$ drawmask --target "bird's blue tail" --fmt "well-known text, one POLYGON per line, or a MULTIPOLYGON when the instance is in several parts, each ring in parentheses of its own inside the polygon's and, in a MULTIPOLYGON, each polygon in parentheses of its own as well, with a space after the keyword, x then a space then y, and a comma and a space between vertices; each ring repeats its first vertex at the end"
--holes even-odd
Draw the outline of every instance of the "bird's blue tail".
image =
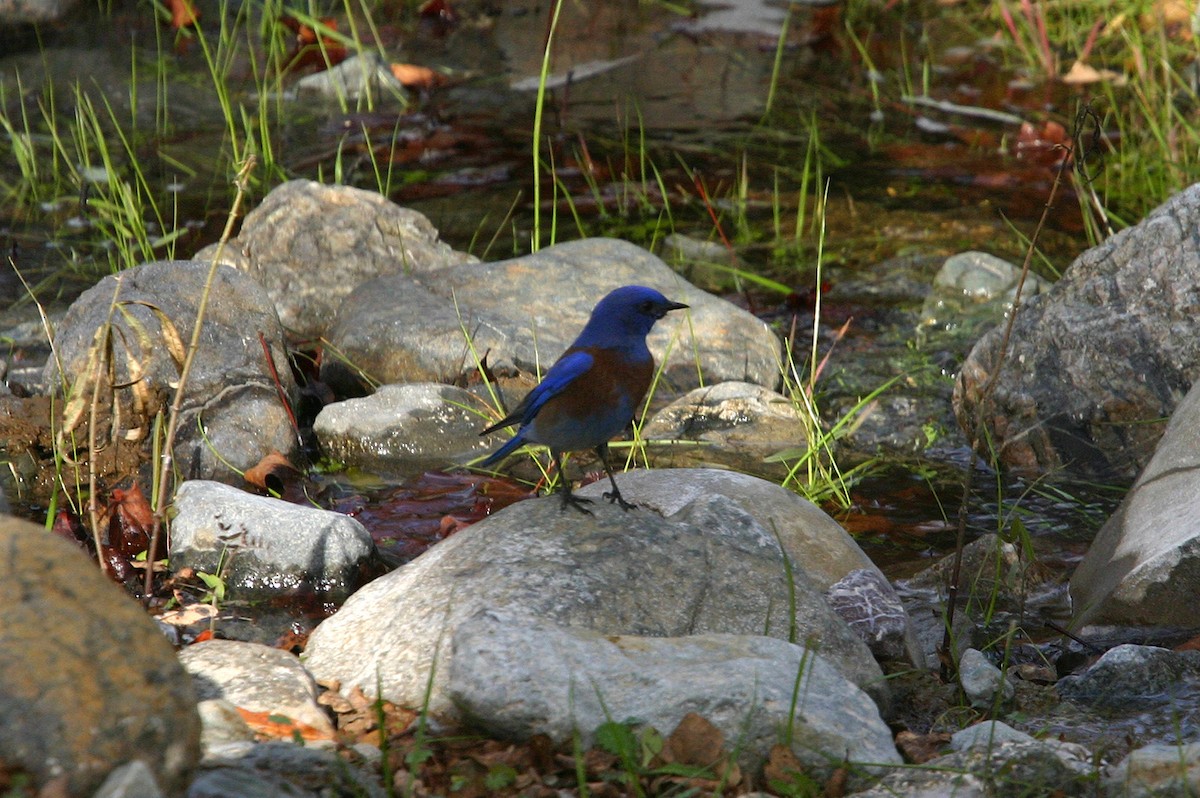
POLYGON ((496 451, 481 462, 477 464, 480 467, 486 467, 500 460, 524 444, 526 440, 519 434, 517 434, 496 451))

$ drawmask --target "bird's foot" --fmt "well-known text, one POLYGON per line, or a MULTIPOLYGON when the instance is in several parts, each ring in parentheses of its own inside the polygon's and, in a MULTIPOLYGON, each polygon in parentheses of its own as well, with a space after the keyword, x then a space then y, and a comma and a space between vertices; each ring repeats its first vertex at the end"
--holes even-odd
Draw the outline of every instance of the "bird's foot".
POLYGON ((620 506, 623 510, 627 511, 633 509, 638 509, 638 505, 624 500, 619 491, 615 490, 603 493, 603 498, 620 506))
POLYGON ((593 511, 586 506, 594 503, 592 499, 576 496, 569 488, 562 491, 562 510, 564 511, 569 506, 573 507, 580 512, 586 515, 594 515, 593 511))

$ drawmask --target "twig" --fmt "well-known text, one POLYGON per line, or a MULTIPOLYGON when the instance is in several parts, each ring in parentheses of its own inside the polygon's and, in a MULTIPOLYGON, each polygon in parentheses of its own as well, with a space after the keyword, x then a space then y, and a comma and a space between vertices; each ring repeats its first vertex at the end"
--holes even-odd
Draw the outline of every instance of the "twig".
MULTIPOLYGON (((1040 235, 1045 227, 1057 193, 1063 182, 1065 173, 1073 165, 1074 134, 1070 145, 1063 145, 1068 151, 1060 161, 1041 214, 1029 241, 1010 311, 1004 328, 996 361, 977 398, 972 427, 971 453, 978 452, 982 444, 985 407, 998 382, 998 378, 1008 357, 1010 340, 1020 305, 1022 292, 1027 279, 1040 235)), ((959 511, 954 559, 947 591, 947 614, 943 638, 939 651, 943 675, 949 676, 956 668, 951 649, 951 639, 965 544, 967 517, 975 469, 972 461, 965 470, 959 511)))
MULTIPOLYGON (((243 163, 234 181, 236 194, 216 251, 213 255, 199 303, 191 337, 168 418, 161 458, 158 488, 155 494, 154 520, 148 552, 150 558, 156 550, 165 520, 167 487, 173 467, 173 447, 181 415, 186 387, 199 345, 212 285, 221 262, 224 249, 232 233, 247 191, 248 178, 256 163, 256 159, 252 154, 243 163)), ((143 602, 148 605, 152 593, 154 568, 149 566, 146 571, 143 602)))

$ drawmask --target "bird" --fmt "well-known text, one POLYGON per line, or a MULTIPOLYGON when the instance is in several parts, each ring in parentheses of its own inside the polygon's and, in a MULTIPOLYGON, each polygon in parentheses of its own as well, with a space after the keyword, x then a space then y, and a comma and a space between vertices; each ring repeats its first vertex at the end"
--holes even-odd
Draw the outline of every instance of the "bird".
MULTIPOLYGON (((654 375, 654 361, 645 341, 654 324, 669 312, 690 307, 671 300, 655 289, 637 285, 616 288, 598 302, 580 334, 513 411, 481 432, 483 436, 515 424, 519 428, 514 436, 479 464, 483 468, 496 462, 528 442, 548 446, 556 471, 562 476, 561 456, 564 452, 591 449, 599 456, 613 488, 602 497, 628 511, 637 506, 621 497, 609 460, 608 442, 627 428, 654 375)), ((592 500, 573 495, 570 482, 563 475, 561 493, 564 510, 569 505, 590 516, 592 500)))

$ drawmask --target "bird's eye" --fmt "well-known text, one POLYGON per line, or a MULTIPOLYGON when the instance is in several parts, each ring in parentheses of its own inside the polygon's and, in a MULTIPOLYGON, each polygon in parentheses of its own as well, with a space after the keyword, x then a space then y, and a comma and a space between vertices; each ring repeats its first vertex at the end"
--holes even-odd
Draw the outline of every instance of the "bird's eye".
POLYGON ((639 308, 642 312, 649 313, 653 311, 654 305, 652 301, 647 300, 640 304, 639 308))

